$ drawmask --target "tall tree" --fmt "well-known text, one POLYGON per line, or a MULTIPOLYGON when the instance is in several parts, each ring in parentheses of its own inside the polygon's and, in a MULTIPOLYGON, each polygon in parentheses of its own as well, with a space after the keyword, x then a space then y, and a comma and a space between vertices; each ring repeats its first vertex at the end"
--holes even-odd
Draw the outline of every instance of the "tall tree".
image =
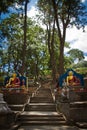
MULTIPOLYGON (((21 17, 23 12, 23 17, 22 18, 24 19, 23 32, 24 30, 23 43, 24 43, 22 47, 22 64, 21 73, 24 74, 25 66, 26 51, 26 41, 27 27, 27 5, 29 1, 30 0, 10 0, 12 1, 7 0, 5 1, 1 1, 0 5, 1 13, 5 13, 9 11, 8 10, 10 11, 9 7, 16 8, 16 5, 20 5, 21 6, 17 8, 21 9, 21 11, 17 10, 19 12, 15 12, 14 8, 12 13, 15 13, 17 14, 22 13, 20 15, 21 15, 21 17), (25 6, 24 7, 24 8, 21 7, 25 6), (6 6, 1 6, 4 5, 6 6)), ((10 34, 11 32, 12 34, 12 29, 11 30, 10 34)), ((19 15, 19 20, 20 18, 20 17, 19 15)), ((9 27, 12 28, 13 28, 14 27, 9 27)), ((5 31, 4 33, 6 33, 5 31)))
POLYGON ((39 0, 37 6, 38 4, 39 9, 43 15, 44 17, 42 19, 43 22, 46 26, 46 39, 47 39, 46 43, 47 43, 50 56, 50 60, 52 73, 53 80, 55 83, 56 77, 56 64, 55 53, 54 49, 55 51, 55 44, 54 46, 55 42, 55 38, 54 40, 55 32, 55 19, 53 15, 52 4, 50 2, 52 1, 48 0, 50 1, 44 0, 39 0))
POLYGON ((24 30, 23 28, 24 32, 24 42, 22 50, 22 67, 21 71, 22 75, 23 75, 26 68, 25 69, 26 66, 26 62, 25 64, 26 58, 26 52, 27 40, 27 36, 26 38, 27 32, 27 7, 29 0, 25 0, 24 5, 24 30))
POLYGON ((60 47, 59 62, 59 70, 60 76, 63 72, 64 74, 64 48, 66 36, 66 30, 69 26, 70 25, 76 25, 77 28, 79 28, 83 27, 84 30, 84 27, 87 21, 86 22, 86 18, 85 15, 86 17, 85 7, 81 1, 82 0, 51 0, 53 4, 54 14, 56 22, 58 33, 59 38, 60 42, 60 47))

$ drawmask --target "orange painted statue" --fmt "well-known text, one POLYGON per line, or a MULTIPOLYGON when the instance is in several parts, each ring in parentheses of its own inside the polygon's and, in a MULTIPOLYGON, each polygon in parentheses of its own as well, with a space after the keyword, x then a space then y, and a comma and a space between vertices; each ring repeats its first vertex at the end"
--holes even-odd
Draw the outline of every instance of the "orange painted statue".
POLYGON ((20 87, 20 81, 16 74, 17 73, 13 73, 12 77, 9 79, 9 83, 7 84, 6 85, 7 89, 9 87, 15 88, 20 87))
POLYGON ((67 78, 67 85, 70 86, 79 86, 80 84, 80 80, 75 76, 74 76, 72 71, 69 71, 67 78))

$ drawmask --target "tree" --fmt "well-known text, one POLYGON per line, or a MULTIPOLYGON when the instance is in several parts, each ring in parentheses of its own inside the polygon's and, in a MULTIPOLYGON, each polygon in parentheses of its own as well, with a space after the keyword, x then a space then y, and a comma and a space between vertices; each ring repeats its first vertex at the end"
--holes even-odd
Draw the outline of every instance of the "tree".
POLYGON ((82 27, 83 27, 84 30, 84 27, 87 21, 86 20, 85 15, 86 17, 85 7, 82 3, 81 0, 51 0, 53 5, 54 13, 55 18, 58 32, 58 35, 60 43, 60 47, 59 62, 59 71, 60 75, 64 73, 64 48, 66 36, 66 30, 69 26, 70 25, 76 25, 76 26, 78 29, 82 27))
POLYGON ((46 27, 46 42, 48 46, 48 50, 50 55, 50 62, 51 66, 49 67, 51 67, 53 80, 55 83, 56 78, 57 68, 56 69, 57 64, 56 66, 55 50, 55 38, 54 40, 55 32, 55 19, 53 15, 52 6, 52 4, 48 3, 52 1, 49 1, 49 2, 45 0, 40 1, 42 0, 39 0, 37 6, 38 4, 39 10, 42 14, 43 12, 43 16, 45 16, 40 20, 42 20, 46 27))
MULTIPOLYGON (((49 58, 49 55, 47 49, 47 45, 44 43, 45 39, 45 31, 33 21, 32 20, 28 18, 27 21, 27 30, 26 53, 25 65, 25 69, 24 71, 26 75, 30 77, 31 76, 37 78, 39 77, 37 76, 44 74, 45 76, 46 69, 48 74, 49 70, 48 63, 49 58)), ((1 57, 2 61, 1 65, 2 67, 7 66, 6 70, 8 70, 8 72, 12 72, 13 70, 17 72, 17 71, 21 73, 22 61, 23 52, 22 54, 23 43, 23 33, 24 35, 23 28, 23 18, 22 20, 20 16, 19 18, 17 14, 13 14, 8 18, 3 20, 3 22, 1 22, 0 30, 2 31, 2 34, 6 40, 6 43, 2 42, 3 47, 5 45, 6 47, 4 53, 3 51, 3 56, 1 57)))
POLYGON ((77 60, 79 61, 77 62, 79 62, 84 59, 84 55, 82 51, 78 49, 70 49, 72 50, 68 51, 68 53, 70 56, 71 58, 72 56, 73 62, 77 60))
POLYGON ((29 60, 26 60, 26 65, 28 69, 27 68, 27 73, 28 71, 30 76, 31 75, 37 79, 39 75, 45 74, 45 70, 48 69, 48 65, 47 67, 48 62, 46 61, 48 61, 48 57, 49 57, 47 53, 47 47, 45 43, 44 44, 45 40, 45 34, 44 30, 33 21, 28 19, 28 23, 29 23, 27 27, 27 35, 28 39, 27 44, 27 59, 29 60))
POLYGON ((4 49, 5 47, 5 51, 3 57, 3 65, 6 65, 7 63, 8 69, 9 73, 13 68, 16 72, 18 70, 21 65, 22 61, 22 58, 20 58, 21 56, 19 55, 23 54, 20 52, 22 52, 23 42, 23 24, 20 18, 17 14, 13 14, 8 18, 4 19, 0 24, 0 26, 1 24, 0 29, 5 40, 2 40, 2 45, 4 49))
MULTIPOLYGON (((21 9, 24 5, 24 13, 22 8, 20 12, 21 17, 22 15, 25 16, 21 18, 24 18, 24 24, 23 28, 24 32, 24 40, 23 38, 24 43, 22 47, 22 56, 23 54, 22 61, 22 66, 21 73, 24 74, 25 66, 26 50, 26 45, 27 39, 26 41, 27 27, 27 5, 29 1, 30 0, 17 0, 13 1, 13 0, 9 2, 8 0, 1 2, 1 4, 0 3, 1 8, 1 12, 5 12, 3 13, 7 12, 10 6, 12 7, 16 7, 15 4, 20 5, 21 5, 21 9), (1 5, 3 5, 5 5, 3 4, 7 5, 6 8, 4 8, 5 6, 2 7, 1 5)), ((12 29, 11 28, 13 27, 10 26, 11 32, 9 33, 12 33, 12 29)), ((19 14, 19 10, 18 12, 15 13, 18 14, 19 14)), ((6 30, 5 34, 7 32, 6 30)), ((14 14, 14 11, 13 12, 14 14)))
POLYGON ((27 34, 27 10, 28 0, 25 0, 24 9, 24 30, 23 28, 24 32, 24 43, 22 49, 22 55, 23 53, 22 58, 22 67, 21 72, 23 76, 25 69, 25 65, 26 63, 25 62, 26 58, 25 60, 26 56, 26 50, 27 40, 27 36, 26 38, 27 34))

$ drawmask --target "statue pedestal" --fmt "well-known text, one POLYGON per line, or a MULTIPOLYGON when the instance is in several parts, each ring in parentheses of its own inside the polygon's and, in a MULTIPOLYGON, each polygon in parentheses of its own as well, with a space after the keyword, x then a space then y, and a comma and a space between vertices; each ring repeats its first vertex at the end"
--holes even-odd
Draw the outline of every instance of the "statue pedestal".
POLYGON ((15 113, 9 108, 7 104, 4 100, 3 98, 3 94, 1 92, 0 95, 0 128, 5 128, 9 127, 14 123, 15 119, 15 113))

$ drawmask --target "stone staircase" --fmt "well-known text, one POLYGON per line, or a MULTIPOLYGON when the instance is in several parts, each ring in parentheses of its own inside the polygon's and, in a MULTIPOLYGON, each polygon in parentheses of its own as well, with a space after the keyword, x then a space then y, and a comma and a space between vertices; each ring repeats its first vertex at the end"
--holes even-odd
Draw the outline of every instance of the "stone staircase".
POLYGON ((58 113, 56 109, 56 105, 53 99, 51 92, 52 91, 48 88, 41 87, 40 89, 39 87, 39 89, 34 96, 30 98, 30 100, 29 104, 26 105, 25 108, 24 112, 18 117, 18 121, 16 122, 21 123, 21 127, 17 130, 21 130, 23 127, 27 127, 27 130, 28 130, 28 126, 30 130, 32 129, 30 129, 32 126, 37 128, 38 127, 42 126, 46 128, 45 126, 49 126, 51 129, 51 126, 66 126, 67 124, 65 119, 62 114, 63 113, 58 113))
MULTIPOLYGON (((18 128, 21 124, 19 121, 19 123, 15 121, 17 121, 17 117, 24 111, 26 104, 30 101, 30 97, 37 91, 39 87, 35 87, 33 88, 29 88, 29 90, 32 89, 32 91, 30 91, 27 93, 23 93, 15 92, 17 93, 9 92, 10 93, 4 92, 4 99, 7 104, 7 105, 10 111, 11 108, 11 113, 9 110, 7 113, 5 107, 3 107, 3 111, 4 109, 5 111, 4 113, 4 111, 1 113, 0 114, 0 130, 17 130, 18 128)), ((1 108, 1 104, 0 106, 1 108)))

